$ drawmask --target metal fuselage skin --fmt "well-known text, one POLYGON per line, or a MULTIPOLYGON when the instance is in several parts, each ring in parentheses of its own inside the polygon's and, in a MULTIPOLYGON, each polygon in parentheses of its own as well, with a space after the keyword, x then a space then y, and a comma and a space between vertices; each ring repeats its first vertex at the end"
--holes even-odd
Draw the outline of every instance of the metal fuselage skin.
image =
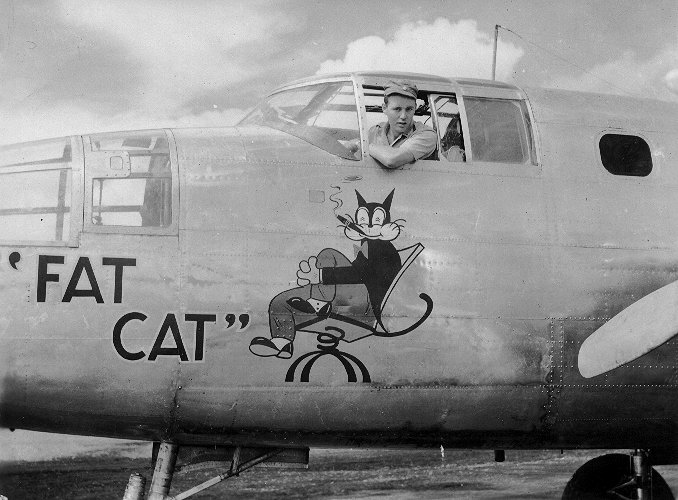
MULTIPOLYGON (((127 234, 90 231, 80 224, 75 245, 60 247, 9 245, 1 247, 2 271, 0 275, 0 424, 5 427, 154 440, 169 439, 181 444, 359 445, 438 445, 466 447, 554 447, 674 447, 678 420, 676 364, 678 341, 672 339, 634 361, 597 377, 583 378, 577 367, 578 348, 590 334, 636 300, 678 279, 678 131, 675 107, 650 101, 542 90, 526 91, 537 154, 536 164, 458 163, 422 160, 398 170, 385 170, 368 156, 356 161, 339 158, 290 135, 263 127, 168 130, 172 163, 177 175, 176 230, 165 234, 127 234), (247 349, 254 336, 269 336, 269 304, 278 293, 295 287, 299 262, 329 247, 352 257, 354 243, 345 237, 335 215, 356 211, 356 189, 369 201, 381 201, 394 189, 391 216, 405 220, 396 248, 422 243, 424 248, 394 290, 382 315, 387 325, 411 324, 425 309, 417 294, 426 293, 434 303, 432 314, 418 329, 400 337, 369 336, 341 347, 369 369, 370 381, 347 382, 347 372, 337 358, 318 359, 307 382, 285 380, 295 358, 318 348, 315 334, 297 332, 292 360, 256 357, 247 349), (612 175, 603 168, 597 146, 601 134, 613 131, 638 134, 651 146, 653 173, 643 178, 612 175), (78 262, 87 257, 104 302, 89 295, 62 300, 78 262), (138 360, 124 359, 114 344, 116 325, 120 344, 138 360), (120 269, 103 259, 136 259, 120 269), (21 254, 16 271, 7 262, 12 251, 21 254), (45 295, 38 301, 41 271, 45 295), (62 264, 45 256, 63 256, 62 264)), ((87 150, 75 156, 74 184, 85 185, 87 150)), ((83 209, 82 189, 74 189, 73 213, 83 209)), ((91 276, 81 273, 78 289, 92 289, 91 276)))

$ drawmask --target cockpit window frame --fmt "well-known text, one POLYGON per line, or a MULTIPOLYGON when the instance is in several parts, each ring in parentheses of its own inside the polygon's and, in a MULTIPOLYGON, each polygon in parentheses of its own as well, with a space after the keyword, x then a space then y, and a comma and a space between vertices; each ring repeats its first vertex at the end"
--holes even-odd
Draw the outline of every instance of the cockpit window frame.
MULTIPOLYGON (((383 90, 393 78, 387 77, 373 77, 369 78, 357 78, 355 84, 358 97, 357 101, 359 109, 361 138, 362 137, 361 145, 364 159, 369 157, 369 143, 368 141, 370 120, 368 118, 366 91, 376 91, 380 97, 380 103, 383 102, 383 90)), ((424 106, 428 111, 427 117, 432 121, 427 125, 437 131, 437 118, 433 108, 432 95, 454 95, 454 91, 450 92, 449 86, 441 87, 439 84, 434 91, 419 88, 420 92, 417 100, 423 102, 423 105, 418 105, 417 109, 417 113, 421 112, 424 106)), ((435 158, 430 157, 420 159, 412 164, 402 167, 408 169, 422 161, 429 162, 439 162, 438 158, 440 147, 440 139, 438 138, 435 154, 435 158)), ((386 117, 383 114, 380 122, 386 121, 386 117)), ((423 115, 419 114, 415 114, 415 120, 423 115)))
POLYGON ((437 147, 440 161, 447 163, 466 163, 472 161, 472 155, 470 151, 470 142, 467 131, 468 129, 466 113, 462 96, 454 92, 432 92, 427 95, 436 132, 438 143, 437 147), (464 147, 464 160, 452 162, 445 160, 442 156, 444 152, 442 150, 442 142, 441 137, 445 134, 441 130, 439 111, 436 107, 435 102, 439 98, 443 98, 454 99, 459 111, 459 119, 462 132, 462 136, 464 147))
POLYGON ((459 162, 453 165, 456 170, 472 173, 511 177, 536 177, 542 175, 541 147, 532 106, 526 94, 519 89, 487 86, 473 82, 459 86, 459 91, 456 95, 460 109, 461 121, 465 131, 464 139, 466 147, 467 162, 463 163, 459 162), (522 102, 523 116, 525 124, 529 150, 529 160, 522 164, 481 161, 474 157, 473 148, 471 144, 466 104, 466 98, 480 98, 501 100, 518 101, 522 102))
MULTIPOLYGON (((540 143, 532 107, 526 94, 518 88, 507 86, 491 86, 483 82, 450 80, 449 82, 431 81, 422 78, 418 75, 412 75, 410 80, 417 85, 422 99, 428 99, 434 123, 438 126, 438 118, 433 105, 433 99, 438 96, 455 96, 458 105, 465 149, 466 161, 453 162, 440 160, 422 159, 400 168, 406 170, 450 171, 464 173, 512 177, 536 177, 542 174, 540 143), (470 140, 465 98, 472 97, 520 101, 528 140, 529 159, 523 164, 480 161, 474 158, 470 140)), ((364 87, 372 88, 383 87, 391 80, 408 78, 408 75, 394 76, 386 74, 374 75, 357 74, 355 78, 357 101, 359 107, 362 142, 363 158, 369 157, 367 140, 365 99, 363 95, 364 87)), ((440 136, 438 142, 438 152, 440 149, 440 136)))
MULTIPOLYGON (((266 100, 283 93, 308 87, 315 87, 329 84, 340 83, 351 87, 353 94, 353 101, 356 113, 356 125, 361 144, 363 139, 361 133, 361 120, 358 99, 358 94, 354 79, 342 76, 303 82, 296 84, 288 85, 278 89, 271 93, 244 117, 237 125, 249 125, 255 123, 246 123, 256 112, 266 100)), ((328 153, 348 161, 360 161, 363 157, 351 153, 341 142, 337 141, 336 148, 330 149, 324 147, 314 140, 314 136, 323 132, 318 128, 310 127, 306 130, 299 124, 287 124, 282 121, 279 123, 270 122, 261 125, 276 129, 294 136, 328 153), (343 147, 346 151, 341 151, 343 147)))

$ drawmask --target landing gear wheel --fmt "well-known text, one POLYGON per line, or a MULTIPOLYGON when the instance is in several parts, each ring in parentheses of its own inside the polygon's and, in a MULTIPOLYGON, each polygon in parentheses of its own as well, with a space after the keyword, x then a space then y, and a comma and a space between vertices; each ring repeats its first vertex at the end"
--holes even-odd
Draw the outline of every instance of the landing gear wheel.
MULTIPOLYGON (((638 499, 637 484, 634 476, 632 462, 628 455, 620 454, 608 454, 591 460, 578 469, 567 484, 562 496, 562 500, 588 500, 611 499, 625 499, 634 500, 638 499)), ((650 499, 655 500, 675 500, 674 496, 666 482, 656 470, 652 469, 651 474, 650 499)))

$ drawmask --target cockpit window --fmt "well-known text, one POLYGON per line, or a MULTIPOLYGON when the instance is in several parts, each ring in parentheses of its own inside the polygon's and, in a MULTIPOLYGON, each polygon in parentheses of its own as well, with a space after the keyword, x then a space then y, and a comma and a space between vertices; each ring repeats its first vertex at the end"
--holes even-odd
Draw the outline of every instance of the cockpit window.
MULTIPOLYGON (((363 85, 363 91, 365 104, 366 118, 365 128, 368 131, 372 130, 375 125, 384 124, 388 121, 383 111, 384 99, 384 86, 363 85)), ((414 121, 427 127, 436 130, 436 125, 432 116, 429 100, 429 96, 420 91, 415 106, 414 121)), ((434 160, 439 159, 437 146, 435 151, 423 159, 428 160, 434 160)))
POLYGON ((271 95, 244 118, 238 125, 264 125, 293 135, 330 153, 346 159, 355 160, 360 159, 360 152, 354 153, 344 145, 359 138, 358 116, 353 86, 351 82, 331 82, 329 83, 316 84, 282 91, 271 95))
MULTIPOLYGON (((384 102, 384 89, 381 87, 363 85, 364 93, 366 113, 366 130, 370 130, 373 126, 386 121, 386 117, 383 112, 382 106, 384 102)), ((416 100, 415 121, 423 124, 434 129, 434 124, 432 120, 428 101, 425 96, 416 100)))
POLYGON ((521 164, 530 162, 535 163, 527 110, 524 101, 503 99, 494 99, 474 97, 466 97, 464 100, 469 127, 471 147, 474 161, 510 163, 521 164))

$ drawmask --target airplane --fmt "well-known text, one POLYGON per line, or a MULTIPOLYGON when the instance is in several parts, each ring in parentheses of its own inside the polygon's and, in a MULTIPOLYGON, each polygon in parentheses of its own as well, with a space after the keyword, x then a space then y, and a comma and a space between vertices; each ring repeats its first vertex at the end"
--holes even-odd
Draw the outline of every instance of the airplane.
MULTIPOLYGON (((211 485, 257 464, 307 464, 310 446, 432 447, 489 449, 502 461, 505 449, 626 449, 596 458, 575 471, 562 498, 675 498, 653 465, 677 464, 678 386, 678 105, 642 98, 520 87, 496 81, 389 72, 359 72, 314 76, 274 90, 235 127, 168 129, 98 133, 4 146, 0 151, 0 299, 5 308, 0 323, 0 427, 154 441, 154 467, 148 498, 187 498, 208 484, 169 497, 175 466, 217 459, 230 465, 211 485), (435 154, 393 170, 369 156, 368 130, 383 119, 383 89, 393 80, 418 86, 415 120, 437 131, 435 154)), ((142 498, 144 483, 137 477, 124 498, 142 498)))

